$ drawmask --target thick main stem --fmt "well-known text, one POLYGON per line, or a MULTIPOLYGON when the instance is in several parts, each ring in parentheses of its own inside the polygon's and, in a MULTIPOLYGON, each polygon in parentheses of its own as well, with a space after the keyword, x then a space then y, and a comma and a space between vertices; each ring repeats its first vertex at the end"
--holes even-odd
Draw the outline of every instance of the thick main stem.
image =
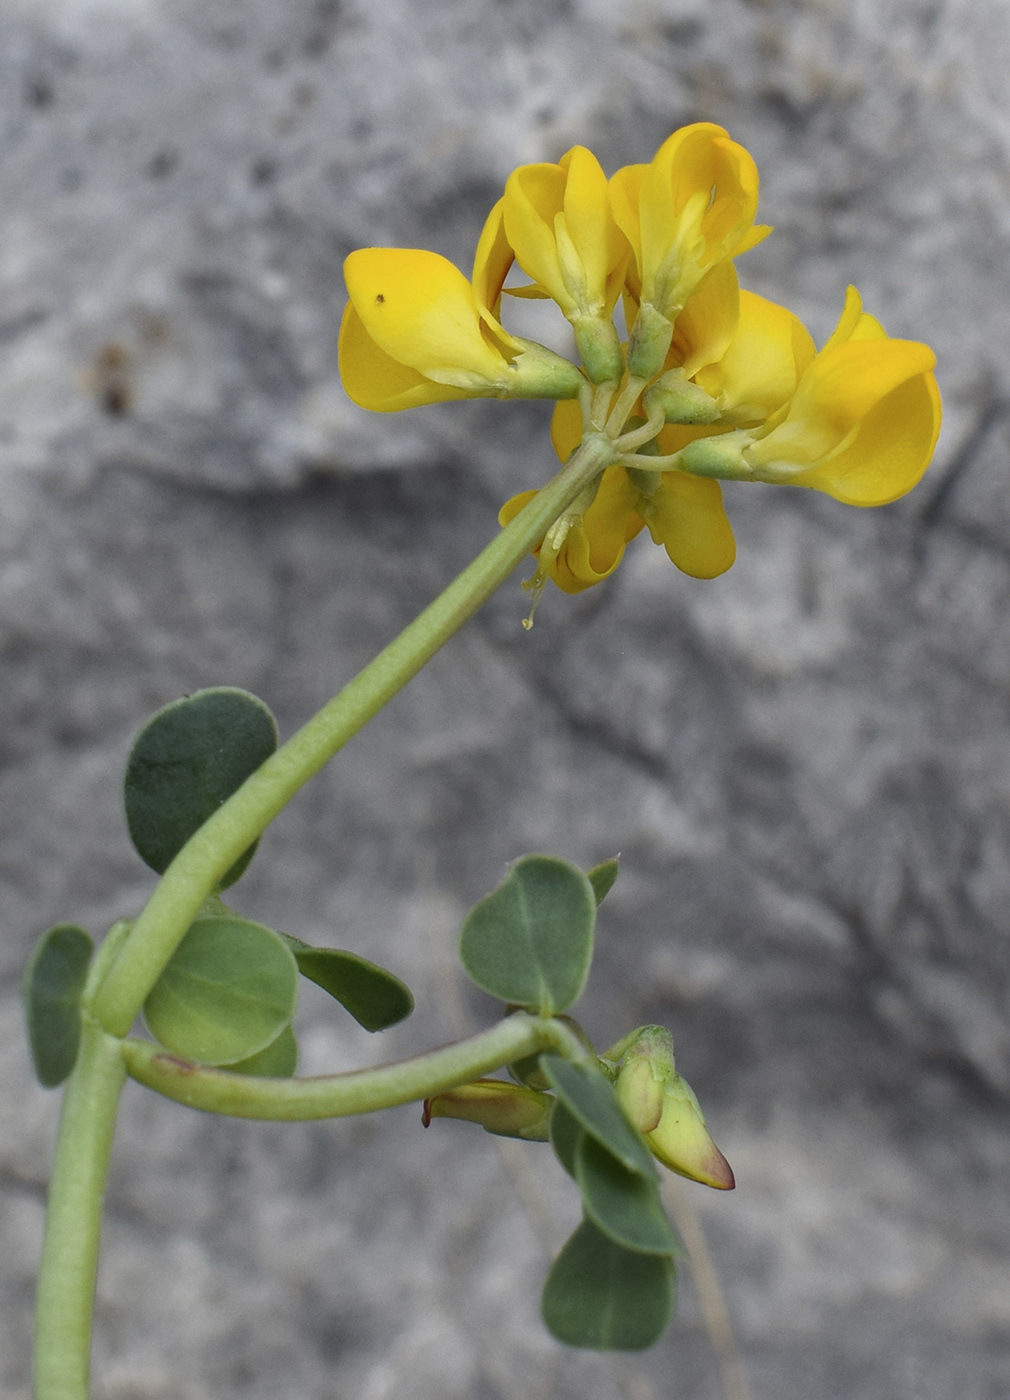
POLYGON ((49 1190, 42 1261, 37 1292, 35 1354, 35 1400, 87 1400, 91 1326, 104 1190, 120 1093, 126 1073, 121 1044, 86 1014, 77 1062, 65 1089, 53 1171, 49 1190))
POLYGON ((601 470, 616 459, 613 443, 600 433, 590 434, 564 467, 430 606, 244 783, 198 831, 171 864, 135 924, 131 935, 95 997, 95 1015, 113 1035, 126 1035, 146 997, 209 893, 234 861, 255 840, 300 787, 385 705, 500 585, 570 503, 601 470))

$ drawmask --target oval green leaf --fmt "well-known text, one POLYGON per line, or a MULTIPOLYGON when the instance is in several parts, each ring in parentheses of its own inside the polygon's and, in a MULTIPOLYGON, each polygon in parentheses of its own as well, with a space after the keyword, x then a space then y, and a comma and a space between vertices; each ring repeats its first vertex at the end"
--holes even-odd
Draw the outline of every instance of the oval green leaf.
POLYGON ((57 925, 49 930, 39 942, 27 967, 23 982, 23 994, 30 1049, 36 1074, 43 1087, 56 1087, 68 1077, 75 1064, 79 1048, 81 1021, 80 1000, 93 948, 92 939, 87 932, 74 925, 57 925))
POLYGON ((541 1309, 545 1324, 557 1339, 571 1346, 601 1350, 642 1350, 656 1343, 665 1329, 673 1312, 676 1277, 672 1259, 667 1256, 628 1251, 598 1230, 591 1220, 585 1219, 569 1240, 552 1267, 543 1291, 541 1309))
POLYGON ((588 1133, 628 1170, 650 1179, 657 1177, 652 1156, 644 1140, 625 1118, 611 1083, 601 1072, 586 1065, 569 1063, 557 1055, 541 1055, 541 1067, 560 1101, 588 1133))
POLYGON ((586 1213, 601 1231, 617 1244, 636 1252, 672 1256, 678 1249, 677 1241, 661 1203, 657 1181, 627 1169, 587 1132, 583 1132, 575 1145, 574 1174, 581 1192, 586 1213))
POLYGON ((297 1067, 298 1055, 297 1041, 290 1024, 283 1029, 278 1037, 258 1053, 238 1062, 221 1066, 230 1071, 258 1077, 281 1078, 289 1078, 293 1076, 297 1067))
POLYGON ((382 1030, 400 1022, 411 1014, 415 1004, 412 993, 400 979, 381 967, 356 954, 342 950, 312 947, 288 935, 282 935, 292 950, 301 974, 319 986, 343 1005, 360 1025, 370 1032, 382 1030))
MULTIPOLYGON (((198 691, 159 710, 139 732, 128 759, 124 790, 127 823, 131 839, 142 859, 161 875, 189 839, 277 748, 277 727, 271 712, 261 700, 245 691, 227 686, 198 691)), ((219 883, 222 889, 235 882, 255 853, 255 842, 234 864, 219 883)))
POLYGON ((210 1065, 231 1065, 257 1054, 272 1043, 293 1018, 297 994, 297 969, 294 956, 280 935, 264 926, 238 918, 212 917, 199 919, 191 926, 144 1004, 144 1017, 153 1035, 176 1055, 210 1065))
POLYGON ((589 878, 569 862, 546 855, 529 855, 516 862, 501 885, 472 909, 465 922, 461 934, 461 958, 466 972, 479 987, 502 1000, 545 1015, 555 1015, 575 1003, 584 988, 592 956, 596 901, 589 878))

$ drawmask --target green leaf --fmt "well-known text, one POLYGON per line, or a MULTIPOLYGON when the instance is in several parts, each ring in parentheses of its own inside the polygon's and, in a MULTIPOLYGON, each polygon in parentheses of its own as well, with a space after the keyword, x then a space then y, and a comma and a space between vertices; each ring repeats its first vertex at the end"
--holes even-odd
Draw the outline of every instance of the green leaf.
POLYGON ((576 1144, 574 1158, 575 1178, 580 1188, 586 1213, 601 1231, 616 1243, 630 1250, 657 1255, 673 1255, 678 1249, 677 1241, 661 1203, 657 1181, 625 1168, 587 1132, 583 1132, 576 1144))
POLYGON ((574 1179, 576 1171, 576 1154, 580 1142, 586 1134, 584 1129, 580 1123, 561 1102, 556 1100, 552 1109, 549 1129, 550 1141, 556 1156, 566 1172, 574 1179))
MULTIPOLYGON (((124 792, 128 832, 141 858, 161 875, 193 834, 277 748, 277 727, 271 712, 257 697, 237 688, 221 687, 201 691, 166 706, 151 718, 137 736, 127 763, 124 792)), ((222 889, 235 882, 255 853, 255 842, 233 865, 219 883, 222 889)))
POLYGON ((668 1256, 628 1251, 599 1231, 587 1218, 570 1238, 552 1268, 543 1291, 541 1309, 547 1327, 557 1339, 571 1346, 601 1350, 642 1350, 654 1344, 666 1328, 674 1307, 676 1278, 673 1262, 668 1256))
POLYGON ((40 940, 27 967, 23 981, 23 994, 30 1048, 36 1074, 43 1087, 56 1087, 68 1077, 75 1064, 79 1047, 81 1020, 80 1000, 93 948, 91 936, 77 926, 66 924, 53 927, 40 940))
POLYGON ((282 938, 271 929, 239 918, 212 917, 199 919, 191 926, 144 1004, 144 1017, 153 1035, 169 1049, 185 1058, 212 1065, 229 1065, 251 1057, 270 1045, 294 1016, 297 992, 297 969, 294 956, 282 938))
POLYGON ((572 864, 551 856, 529 855, 516 862, 501 885, 470 911, 461 933, 461 958, 465 969, 477 986, 503 1000, 549 1016, 565 1010, 582 994, 592 957, 596 902, 589 879, 572 864))
POLYGON ((619 872, 619 859, 615 857, 601 863, 589 870, 587 876, 593 889, 597 907, 601 904, 615 882, 619 872))
POLYGON ((645 1141, 628 1122, 622 1111, 611 1083, 601 1072, 586 1065, 570 1063, 558 1056, 543 1054, 541 1058, 541 1067, 561 1102, 585 1129, 628 1170, 651 1179, 656 1176, 653 1160, 645 1141))
POLYGON ((259 1052, 241 1061, 221 1066, 230 1071, 259 1077, 288 1078, 294 1075, 298 1059, 298 1045, 292 1029, 289 1024, 281 1032, 277 1038, 259 1052))
POLYGON ((292 936, 282 934, 294 954, 299 971, 342 1004, 365 1029, 373 1032, 390 1027, 410 1015, 414 1007, 414 1000, 410 991, 400 979, 381 967, 351 952, 325 948, 313 948, 292 936))

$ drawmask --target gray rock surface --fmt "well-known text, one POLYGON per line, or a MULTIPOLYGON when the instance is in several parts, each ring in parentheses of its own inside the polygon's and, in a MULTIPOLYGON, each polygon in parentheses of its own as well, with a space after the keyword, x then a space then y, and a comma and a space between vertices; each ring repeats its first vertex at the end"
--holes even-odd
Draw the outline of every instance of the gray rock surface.
MULTIPOLYGON (((378 1041, 345 1024, 308 988, 298 1016, 306 1071, 378 1062, 446 1039, 494 1014, 452 971, 458 922, 518 853, 545 847, 587 864, 621 850, 624 873, 605 907, 584 1021, 601 1045, 640 1021, 665 1021, 740 1185, 728 1199, 685 1185, 678 1210, 702 1219, 754 1400, 997 1400, 1010 1387, 1010 759, 1010 100, 1010 16, 999 0, 885 0, 854 6, 782 0, 287 0, 6 0, 0 9, 0 713, 0 1047, 0 1394, 28 1397, 31 1291, 59 1096, 34 1087, 26 1063, 16 991, 34 937, 65 917, 100 931, 139 908, 152 883, 125 840, 117 785, 131 734, 156 706, 208 683, 241 684, 265 696, 289 734, 490 537, 498 503, 551 471, 543 408, 476 403, 372 420, 342 398, 335 359, 343 255, 362 243, 432 246, 466 266, 482 220, 512 166, 588 143, 608 167, 648 157, 671 129, 694 118, 721 121, 756 154, 763 174, 762 214, 778 231, 740 264, 745 284, 792 306, 824 337, 852 280, 889 329, 936 346, 948 417, 935 467, 906 502, 865 514, 808 493, 741 488, 726 492, 741 554, 732 572, 711 584, 685 579, 643 541, 610 583, 574 600, 548 594, 528 635, 518 586, 508 586, 275 825, 235 901, 248 914, 387 962, 416 988, 416 1017, 378 1041)), ((746 1396, 724 1386, 688 1267, 679 1316, 660 1346, 639 1360, 566 1354, 540 1328, 536 1300, 551 1251, 574 1224, 577 1202, 549 1155, 446 1123, 422 1134, 416 1107, 366 1121, 290 1126, 231 1123, 190 1112, 130 1086, 115 1151, 97 1309, 95 1396, 108 1400, 582 1398, 746 1396)))

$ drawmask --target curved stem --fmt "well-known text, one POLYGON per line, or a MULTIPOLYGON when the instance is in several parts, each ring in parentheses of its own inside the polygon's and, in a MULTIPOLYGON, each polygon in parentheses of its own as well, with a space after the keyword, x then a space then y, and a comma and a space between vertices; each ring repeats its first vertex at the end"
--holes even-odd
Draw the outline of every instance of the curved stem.
POLYGON ((127 1072, 135 1079, 171 1099, 205 1111, 251 1119, 295 1121, 353 1116, 416 1101, 468 1082, 523 1057, 549 1049, 570 1059, 586 1059, 587 1050, 563 1023, 516 1012, 486 1032, 403 1061, 358 1071, 296 1079, 257 1078, 200 1065, 172 1056, 153 1043, 131 1038, 122 1043, 127 1072))
POLYGON ((119 1097, 126 1073, 120 1041, 106 1033, 90 1016, 84 1015, 78 1059, 65 1089, 47 1208, 42 1260, 37 1291, 35 1354, 35 1400, 87 1400, 91 1323, 98 1255, 102 1205, 119 1097))
POLYGON ((584 487, 617 457, 612 442, 600 433, 590 433, 557 476, 540 491, 454 582, 336 696, 252 775, 193 836, 165 873, 94 998, 94 1014, 111 1033, 126 1036, 145 999, 205 899, 233 862, 259 835, 304 783, 377 713, 491 595, 584 487))

